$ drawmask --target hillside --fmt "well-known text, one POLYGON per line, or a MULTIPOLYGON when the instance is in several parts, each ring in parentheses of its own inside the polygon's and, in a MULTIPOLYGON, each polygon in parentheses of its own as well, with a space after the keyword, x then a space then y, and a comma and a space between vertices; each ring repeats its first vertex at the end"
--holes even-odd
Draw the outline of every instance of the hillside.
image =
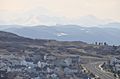
POLYGON ((95 56, 100 55, 115 54, 119 54, 119 46, 115 46, 101 45, 88 44, 84 42, 80 41, 59 41, 53 40, 37 39, 33 39, 22 37, 12 33, 0 31, 0 49, 3 50, 3 49, 10 53, 10 52, 14 53, 16 52, 25 54, 26 53, 21 51, 32 51, 40 53, 47 53, 62 54, 72 54, 87 55, 91 55, 95 56))

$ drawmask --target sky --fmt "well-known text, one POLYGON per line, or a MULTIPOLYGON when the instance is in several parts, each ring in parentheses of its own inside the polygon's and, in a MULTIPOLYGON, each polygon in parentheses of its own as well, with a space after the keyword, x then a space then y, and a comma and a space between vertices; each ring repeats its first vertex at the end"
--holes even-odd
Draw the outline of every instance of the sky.
POLYGON ((109 23, 110 22, 120 22, 120 0, 0 0, 0 25, 8 24, 9 25, 15 25, 13 24, 20 25, 46 25, 63 24, 74 24, 88 26, 92 26, 109 23))

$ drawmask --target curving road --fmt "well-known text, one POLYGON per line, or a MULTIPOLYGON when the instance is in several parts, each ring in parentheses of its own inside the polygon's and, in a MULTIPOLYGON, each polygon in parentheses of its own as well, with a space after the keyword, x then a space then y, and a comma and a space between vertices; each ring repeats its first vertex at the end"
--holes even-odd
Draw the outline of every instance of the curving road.
POLYGON ((104 62, 94 62, 96 63, 92 63, 84 64, 83 66, 92 73, 100 77, 100 79, 115 79, 115 78, 112 73, 106 72, 100 69, 99 65, 100 65, 104 62))

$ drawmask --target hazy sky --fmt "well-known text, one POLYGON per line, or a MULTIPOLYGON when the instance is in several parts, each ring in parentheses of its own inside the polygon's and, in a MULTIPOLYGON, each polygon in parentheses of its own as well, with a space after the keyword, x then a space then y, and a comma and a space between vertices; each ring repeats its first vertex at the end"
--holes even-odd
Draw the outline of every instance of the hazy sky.
POLYGON ((103 22, 107 23, 108 22, 120 22, 120 0, 0 0, 0 24, 27 24, 31 25, 38 24, 65 24, 69 23, 80 24, 92 25, 96 24, 100 24, 103 22))

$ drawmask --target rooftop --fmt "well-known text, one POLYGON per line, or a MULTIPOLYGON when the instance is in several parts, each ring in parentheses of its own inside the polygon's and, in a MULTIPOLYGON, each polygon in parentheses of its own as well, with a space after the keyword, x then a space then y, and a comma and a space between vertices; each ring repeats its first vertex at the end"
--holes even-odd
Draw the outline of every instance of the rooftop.
POLYGON ((120 60, 120 56, 118 57, 115 58, 119 60, 120 60))

